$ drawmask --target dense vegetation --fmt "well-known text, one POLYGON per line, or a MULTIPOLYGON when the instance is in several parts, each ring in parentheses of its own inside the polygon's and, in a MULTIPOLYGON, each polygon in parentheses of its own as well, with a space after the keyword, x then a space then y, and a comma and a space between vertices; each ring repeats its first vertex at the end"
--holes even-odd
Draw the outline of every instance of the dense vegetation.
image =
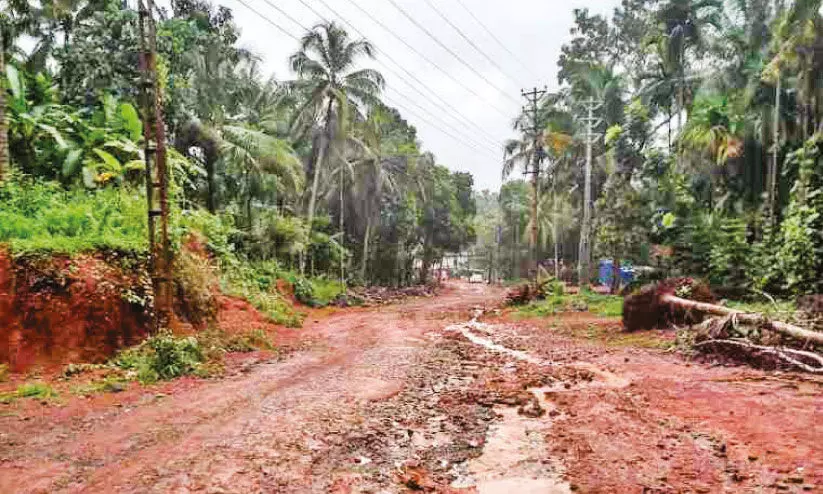
MULTIPOLYGON (((447 251, 454 251, 473 241, 473 181, 471 175, 451 172, 423 149, 414 129, 396 110, 381 103, 382 75, 361 65, 376 54, 368 40, 355 39, 334 23, 320 24, 303 36, 290 60, 294 79, 278 80, 261 76, 258 57, 236 45, 240 34, 229 9, 198 0, 174 1, 172 11, 158 10, 158 68, 169 147, 173 241, 177 249, 194 230, 205 237, 210 252, 224 268, 223 285, 228 292, 246 296, 262 309, 279 303, 264 296, 280 276, 291 278, 298 296, 311 303, 325 303, 341 289, 337 284, 302 277, 364 283, 407 284, 428 276, 428 267, 447 251), (422 270, 414 272, 414 259, 422 260, 422 270)), ((0 129, 0 242, 16 253, 42 251, 72 254, 92 250, 147 251, 147 231, 142 124, 139 116, 138 71, 139 44, 138 13, 119 0, 90 0, 79 2, 10 2, 0 16, 2 32, 4 129, 0 129)))
MULTIPOLYGON (((541 100, 538 119, 539 135, 532 134, 529 114, 519 116, 514 127, 520 136, 507 143, 504 176, 536 159, 541 162, 538 215, 540 259, 553 259, 556 248, 569 266, 576 264, 581 228, 591 231, 594 258, 609 258, 658 267, 663 275, 680 273, 708 278, 712 284, 742 295, 764 292, 785 296, 821 292, 823 260, 823 161, 821 157, 823 20, 819 1, 774 2, 762 0, 718 1, 714 0, 625 0, 610 18, 577 9, 570 41, 562 47, 559 65, 559 88, 541 100), (597 139, 593 147, 593 224, 582 225, 585 148, 586 101, 594 101, 597 139)), ((503 224, 500 258, 504 276, 524 273, 517 258, 528 258, 531 186, 519 180, 505 184, 498 197, 499 213, 486 215, 486 225, 503 224)), ((491 236, 479 247, 496 248, 491 236)))

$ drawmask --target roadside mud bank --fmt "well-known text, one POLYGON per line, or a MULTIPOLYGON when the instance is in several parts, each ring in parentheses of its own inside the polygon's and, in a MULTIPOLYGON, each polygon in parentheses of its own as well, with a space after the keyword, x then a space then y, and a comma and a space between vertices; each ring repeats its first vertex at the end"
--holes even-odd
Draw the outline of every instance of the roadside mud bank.
POLYGON ((61 256, 14 258, 0 252, 0 362, 7 363, 12 371, 21 372, 35 365, 49 366, 75 362, 99 362, 111 356, 118 348, 139 343, 149 332, 151 303, 151 284, 145 269, 145 260, 134 256, 113 254, 72 258, 61 256))

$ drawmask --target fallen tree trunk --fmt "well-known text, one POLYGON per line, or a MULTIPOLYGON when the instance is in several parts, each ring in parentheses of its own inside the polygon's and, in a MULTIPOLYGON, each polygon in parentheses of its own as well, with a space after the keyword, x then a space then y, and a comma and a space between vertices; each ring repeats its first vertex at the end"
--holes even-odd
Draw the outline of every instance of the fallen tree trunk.
POLYGON ((783 322, 770 320, 761 314, 746 312, 717 305, 689 300, 667 293, 660 298, 661 303, 670 304, 681 308, 719 316, 731 317, 739 322, 757 325, 765 329, 800 340, 810 342, 817 345, 823 345, 823 332, 814 331, 783 322))

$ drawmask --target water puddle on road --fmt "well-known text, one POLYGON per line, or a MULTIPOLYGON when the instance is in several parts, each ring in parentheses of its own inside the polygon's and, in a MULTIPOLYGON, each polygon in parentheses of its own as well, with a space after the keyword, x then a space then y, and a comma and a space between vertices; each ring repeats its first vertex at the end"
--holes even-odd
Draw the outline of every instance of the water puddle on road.
MULTIPOLYGON (((551 425, 547 417, 533 418, 520 415, 515 407, 499 407, 494 409, 499 418, 488 430, 482 455, 468 462, 465 466, 465 470, 451 486, 457 488, 475 487, 480 494, 505 494, 518 493, 567 494, 572 492, 568 483, 562 480, 560 463, 550 461, 543 437, 551 425)), ((550 410, 553 406, 545 400, 545 389, 540 388, 531 390, 543 409, 550 410)))
MULTIPOLYGON (((461 466, 451 487, 462 488, 475 487, 480 494, 542 493, 555 494, 567 494, 572 492, 570 485, 562 479, 562 467, 559 461, 552 459, 546 449, 544 437, 552 425, 549 412, 556 407, 546 399, 546 392, 569 391, 560 383, 554 386, 530 389, 540 407, 548 413, 536 418, 520 415, 515 407, 496 407, 495 411, 499 418, 488 430, 482 455, 461 466)), ((517 360, 543 366, 556 366, 560 364, 541 359, 526 352, 508 348, 476 333, 492 336, 496 333, 495 327, 478 321, 479 314, 475 314, 469 322, 449 326, 445 330, 459 332, 471 342, 493 352, 509 356, 517 360)), ((631 381, 589 363, 577 362, 564 366, 584 369, 592 373, 598 379, 586 385, 593 387, 621 388, 629 385, 631 381)))
POLYGON ((458 331, 466 338, 473 343, 494 352, 504 354, 515 358, 519 360, 524 361, 538 365, 555 365, 550 362, 545 361, 535 357, 525 352, 511 349, 495 343, 488 339, 473 333, 472 329, 483 332, 487 334, 493 334, 493 331, 489 325, 479 322, 474 318, 467 323, 455 324, 447 327, 445 331, 458 331))

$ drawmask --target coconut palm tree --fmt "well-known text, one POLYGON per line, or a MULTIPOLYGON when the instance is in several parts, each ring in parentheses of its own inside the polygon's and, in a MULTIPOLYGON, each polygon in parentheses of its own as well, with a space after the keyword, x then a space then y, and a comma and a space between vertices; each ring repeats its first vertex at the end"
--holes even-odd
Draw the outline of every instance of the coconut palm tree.
MULTIPOLYGON (((334 141, 341 142, 345 139, 350 118, 349 112, 361 113, 365 107, 377 102, 377 98, 384 85, 384 79, 378 71, 368 68, 357 68, 358 59, 363 56, 374 58, 375 50, 371 43, 364 39, 352 40, 346 31, 332 22, 317 25, 302 37, 300 48, 290 59, 291 67, 300 79, 292 85, 309 96, 294 121, 298 124, 319 122, 323 129, 314 140, 309 169, 312 179, 307 212, 308 225, 311 230, 315 214, 320 175, 332 155, 329 150, 334 141)), ((305 262, 301 262, 301 269, 305 269, 305 262)))

